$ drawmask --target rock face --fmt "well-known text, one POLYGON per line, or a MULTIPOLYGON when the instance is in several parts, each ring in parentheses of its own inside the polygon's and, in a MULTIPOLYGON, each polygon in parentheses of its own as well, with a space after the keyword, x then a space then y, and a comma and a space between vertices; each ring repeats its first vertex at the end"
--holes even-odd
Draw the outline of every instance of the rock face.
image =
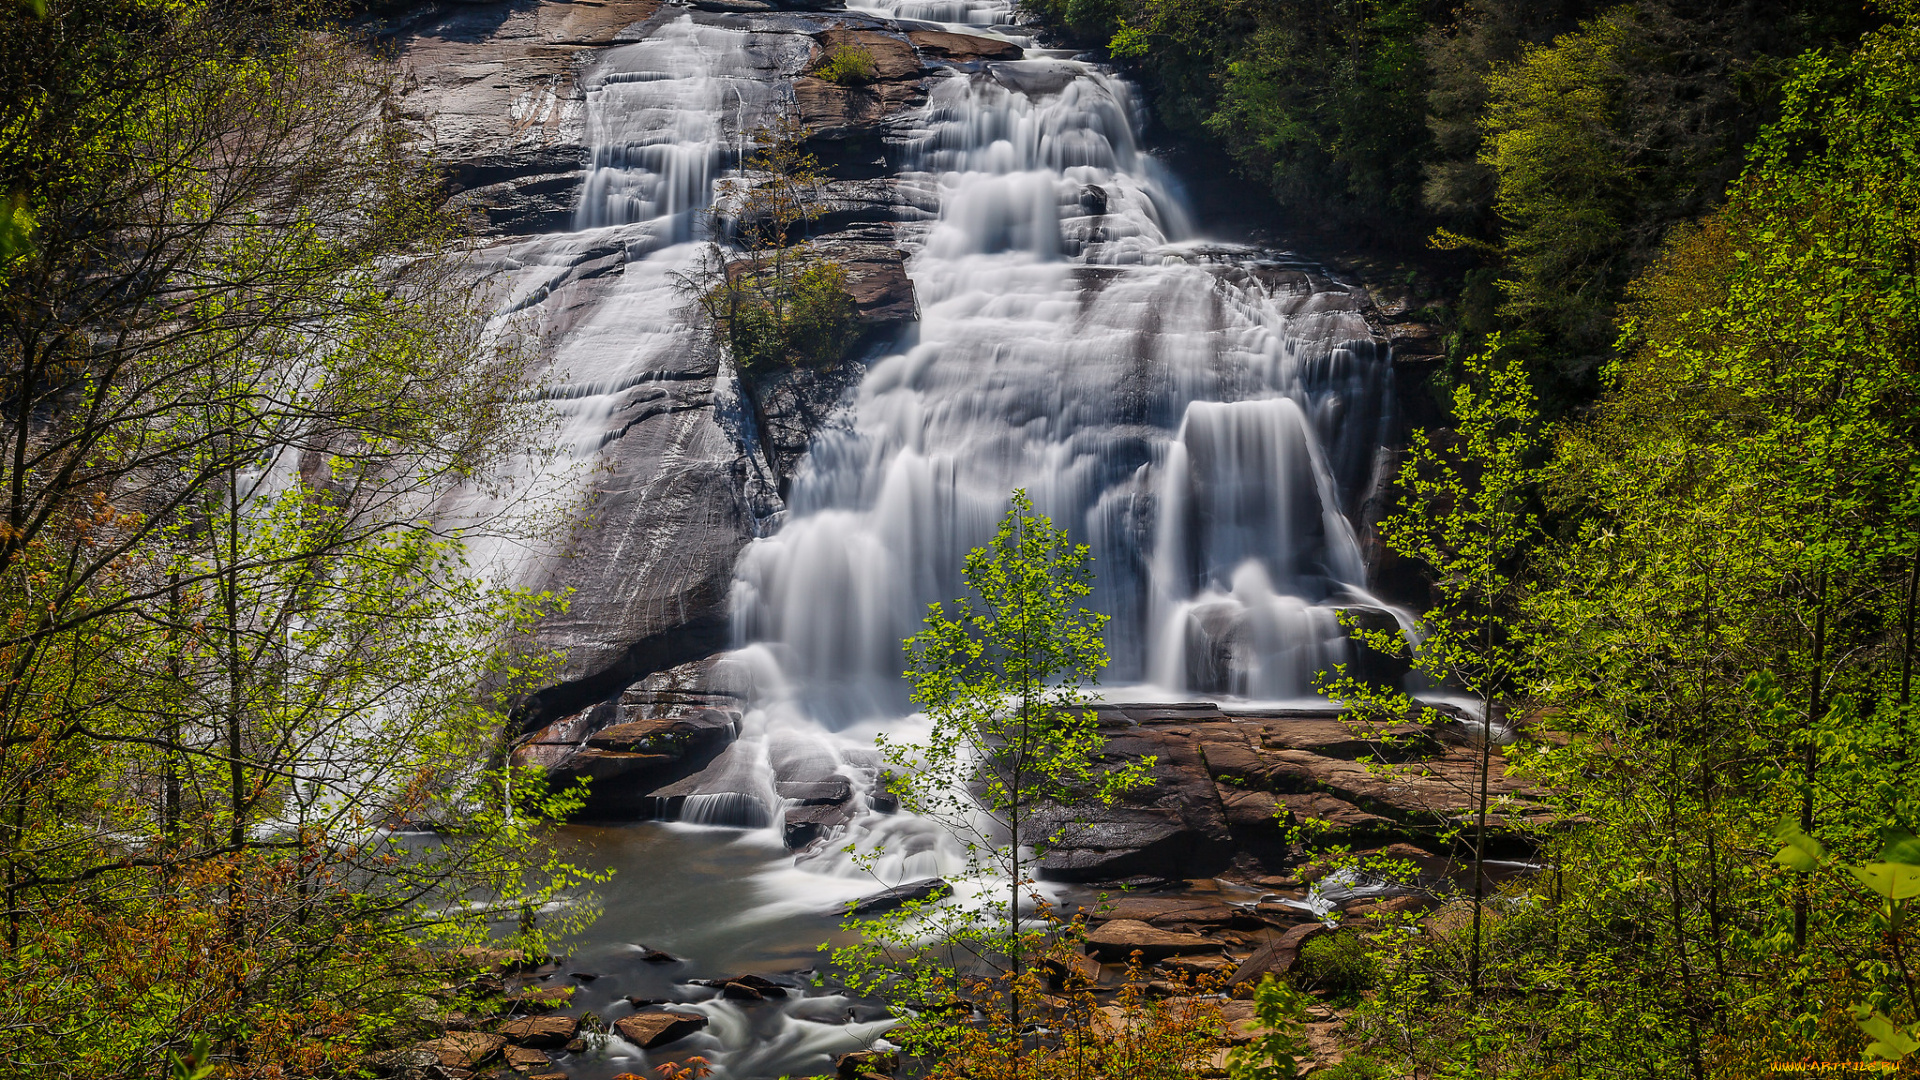
POLYGON ((793 92, 799 118, 818 138, 841 139, 856 136, 883 120, 925 100, 920 82, 925 68, 905 33, 880 29, 830 29, 814 35, 813 69, 840 50, 858 50, 873 58, 875 78, 857 85, 841 85, 809 74, 793 81, 793 92))
MULTIPOLYGON (((715 347, 680 329, 687 346, 653 353, 642 370, 631 370, 634 328, 607 319, 610 306, 685 304, 666 289, 628 301, 634 264, 659 244, 647 222, 573 231, 595 139, 594 96, 606 87, 613 51, 670 32, 745 41, 751 74, 769 87, 785 83, 832 171, 809 246, 845 265, 869 350, 914 324, 918 309, 894 230, 925 212, 902 202, 884 162, 890 123, 923 98, 925 77, 940 68, 1014 57, 1020 49, 1005 40, 915 29, 843 9, 838 0, 714 0, 684 7, 647 0, 566 3, 549 0, 486 0, 418 9, 393 5, 364 16, 360 26, 392 49, 405 76, 400 106, 445 172, 456 203, 472 211, 482 236, 496 242, 476 259, 507 284, 505 301, 559 348, 557 399, 595 396, 594 424, 603 427, 580 512, 592 525, 538 583, 570 596, 569 610, 544 621, 539 640, 566 653, 559 684, 526 703, 522 719, 539 743, 555 745, 606 725, 604 716, 579 717, 640 678, 711 655, 728 644, 728 599, 735 556, 780 509, 794 465, 860 373, 860 356, 835 371, 766 371, 741 382, 715 347), (862 49, 874 58, 876 79, 862 86, 838 86, 808 72, 841 47, 862 49)), ((643 787, 697 753, 664 763, 606 755, 641 752, 594 746, 604 776, 625 788, 643 787)), ((722 146, 746 139, 761 121, 736 109, 724 112, 722 146)))
POLYGON ((661 804, 674 795, 666 789, 711 765, 738 735, 743 701, 735 694, 709 688, 713 680, 710 662, 698 662, 655 674, 612 697, 538 728, 514 755, 517 764, 541 766, 555 783, 565 784, 578 776, 592 781, 584 816, 600 819, 627 819, 659 816, 670 808, 661 804))
MULTIPOLYGON (((1206 703, 1173 706, 1117 706, 1098 709, 1101 730, 1109 737, 1105 753, 1114 759, 1156 758, 1148 786, 1128 793, 1113 806, 1054 807, 1040 813, 1048 826, 1062 830, 1062 840, 1042 858, 1041 876, 1063 881, 1117 881, 1140 875, 1177 879, 1211 876, 1231 868, 1279 868, 1290 859, 1281 825, 1313 822, 1328 837, 1363 844, 1426 834, 1464 818, 1475 804, 1478 752, 1411 724, 1356 732, 1335 711, 1225 711, 1206 703), (1390 766, 1357 760, 1364 756, 1394 760, 1390 766)), ((1533 787, 1505 775, 1503 760, 1495 757, 1489 783, 1490 796, 1509 803, 1491 818, 1496 835, 1509 838, 1545 823, 1548 813, 1533 787)))
POLYGON ((583 159, 583 94, 577 79, 585 63, 602 47, 641 38, 661 8, 660 0, 610 0, 597 4, 504 1, 404 7, 367 18, 362 26, 398 53, 405 78, 404 113, 419 129, 430 151, 447 166, 450 184, 459 203, 475 211, 485 231, 497 234, 530 234, 567 228, 577 196, 583 159))

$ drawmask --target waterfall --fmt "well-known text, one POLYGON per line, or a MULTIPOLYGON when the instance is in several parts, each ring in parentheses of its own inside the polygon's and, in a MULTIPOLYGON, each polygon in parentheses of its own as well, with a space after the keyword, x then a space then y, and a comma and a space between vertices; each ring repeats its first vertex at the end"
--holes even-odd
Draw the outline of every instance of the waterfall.
POLYGON ((958 597, 963 554, 989 537, 1016 486, 1094 551, 1098 606, 1110 615, 1108 684, 1151 684, 1154 695, 1230 694, 1262 700, 1311 697, 1313 676, 1347 657, 1336 607, 1368 599, 1351 514, 1390 406, 1390 368, 1351 312, 1319 312, 1255 254, 1194 240, 1177 186, 1134 142, 1138 111, 1128 85, 1080 62, 1045 59, 993 64, 986 74, 941 79, 905 143, 915 166, 900 183, 938 213, 905 232, 923 314, 917 344, 871 365, 840 425, 818 435, 794 482, 783 527, 749 546, 737 565, 734 603, 736 640, 776 664, 787 699, 778 706, 830 729, 904 714, 901 639, 916 630, 928 604, 958 597))
MULTIPOLYGON (((676 430, 612 502, 615 514, 717 514, 675 473, 745 464, 750 539, 734 563, 727 593, 732 644, 716 676, 747 697, 736 740, 694 777, 657 791, 660 816, 740 830, 735 842, 767 853, 755 926, 798 910, 818 913, 887 884, 955 873, 966 853, 929 820, 867 811, 878 765, 874 735, 910 742, 925 724, 907 701, 901 641, 919 628, 928 605, 962 596, 961 560, 991 536, 1016 487, 1094 553, 1095 607, 1109 615, 1107 696, 1123 700, 1241 699, 1277 703, 1314 698, 1316 676, 1352 656, 1339 609, 1372 605, 1354 522, 1393 418, 1392 366, 1352 304, 1286 257, 1198 236, 1178 181, 1138 144, 1143 109, 1130 85, 1095 66, 1027 46, 1027 59, 961 65, 929 78, 926 102, 888 126, 885 154, 900 212, 892 227, 917 295, 920 323, 891 353, 867 358, 832 422, 818 428, 780 498, 765 478, 751 427, 676 430), (789 857, 780 830, 798 819, 827 839, 789 857)), ((560 313, 554 401, 573 460, 591 464, 655 399, 636 391, 711 378, 714 399, 738 394, 728 367, 696 373, 686 358, 708 347, 679 277, 699 258, 704 208, 807 60, 813 14, 698 17, 671 13, 641 41, 607 50, 585 77, 590 155, 572 232, 520 248, 515 308, 536 305, 608 247, 623 250, 620 276, 560 313)), ((834 1040, 795 1018, 780 1036, 807 1053, 753 1044, 732 1004, 701 1002, 735 1068, 757 1075, 819 1065, 810 1055, 834 1040)), ((671 543, 620 536, 579 610, 618 611, 633 595, 664 604, 639 586, 676 568, 671 543)), ((1022 42, 1004 0, 870 0, 868 14, 985 29, 1022 42)))

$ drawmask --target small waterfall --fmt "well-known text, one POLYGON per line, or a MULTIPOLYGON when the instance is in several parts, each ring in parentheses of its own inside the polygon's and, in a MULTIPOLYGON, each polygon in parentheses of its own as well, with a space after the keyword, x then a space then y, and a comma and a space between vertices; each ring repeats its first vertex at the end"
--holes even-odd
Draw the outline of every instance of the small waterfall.
POLYGON ((575 216, 576 230, 664 219, 668 243, 695 239, 702 216, 713 200, 713 181, 726 166, 739 158, 743 134, 749 134, 781 94, 780 83, 769 75, 793 65, 793 53, 805 57, 805 41, 794 35, 754 35, 681 19, 662 27, 646 40, 608 52, 602 66, 590 79, 587 118, 591 157, 575 216))

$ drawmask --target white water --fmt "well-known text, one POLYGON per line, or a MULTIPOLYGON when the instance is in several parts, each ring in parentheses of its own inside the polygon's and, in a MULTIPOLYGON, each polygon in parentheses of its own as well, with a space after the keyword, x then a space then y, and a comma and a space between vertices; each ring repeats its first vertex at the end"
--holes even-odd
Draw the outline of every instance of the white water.
MULTIPOLYGON (((896 179, 911 222, 898 227, 923 318, 905 348, 871 362, 837 423, 822 429, 796 473, 779 525, 741 553, 732 598, 736 648, 724 670, 751 695, 741 733, 682 811, 685 821, 739 827, 769 861, 743 885, 758 898, 751 923, 811 912, 900 881, 956 872, 965 862, 957 844, 927 821, 865 813, 796 862, 777 853, 783 785, 845 778, 861 807, 874 776, 873 734, 909 737, 916 728, 901 679, 901 640, 916 630, 928 604, 961 595, 961 558, 990 535, 1016 486, 1094 551, 1098 607, 1109 615, 1112 697, 1138 699, 1312 699, 1316 676, 1350 655, 1337 613, 1342 604, 1371 604, 1352 521, 1391 411, 1390 367, 1359 319, 1255 251, 1208 244, 1194 233, 1179 186, 1135 141, 1143 117, 1128 85, 1084 63, 1041 56, 935 80, 927 104, 897 137, 910 168, 896 179), (840 850, 849 845, 877 860, 869 868, 840 850)), ((800 34, 725 30, 683 17, 642 43, 608 51, 587 99, 593 153, 576 220, 582 238, 620 236, 631 254, 624 283, 570 336, 561 356, 575 391, 559 401, 575 455, 592 459, 619 391, 692 345, 698 331, 671 277, 695 257, 701 212, 750 131, 780 99, 779 73, 796 71, 807 46, 800 34)), ((740 1076, 811 1070, 861 1032, 794 1016, 772 1047, 746 1029, 735 1004, 714 1000, 701 1046, 740 1076)), ((983 27, 1007 23, 1007 4, 974 0, 876 0, 875 13, 983 27)), ((644 1054, 614 1045, 622 1069, 644 1054)))

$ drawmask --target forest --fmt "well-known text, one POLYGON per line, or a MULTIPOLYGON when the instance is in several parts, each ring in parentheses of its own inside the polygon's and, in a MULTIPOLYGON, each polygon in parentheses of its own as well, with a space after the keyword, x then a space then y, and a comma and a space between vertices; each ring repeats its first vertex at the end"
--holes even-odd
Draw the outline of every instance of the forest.
MULTIPOLYGON (((1488 880, 1485 823, 1510 809, 1486 792, 1452 837, 1473 846, 1469 922, 1384 915, 1317 948, 1312 978, 1260 991, 1264 1036, 1214 1070, 1240 1080, 1295 1076, 1296 1030, 1316 1001, 1341 1005, 1343 1059, 1324 1079, 1782 1076, 1806 1063, 1904 1076, 1920 1068, 1920 630, 1920 2, 1639 0, 1026 0, 1020 17, 1139 83, 1158 135, 1220 153, 1314 245, 1335 236, 1415 278, 1445 347, 1402 392, 1428 396, 1377 530, 1380 550, 1420 580, 1420 644, 1353 624, 1356 640, 1481 703, 1481 753, 1544 791, 1554 814, 1530 839, 1526 873, 1488 880)), ((410 1076, 382 1055, 495 1006, 494 948, 543 959, 592 916, 566 901, 609 880, 551 837, 590 794, 516 758, 518 712, 564 663, 532 630, 573 602, 567 591, 499 581, 474 551, 560 542, 591 515, 525 463, 561 459, 539 332, 498 318, 470 218, 405 113, 402 72, 347 28, 365 8, 188 0, 15 0, 0 19, 0 867, 0 1076, 179 1079, 410 1076)), ((884 950, 835 954, 877 993, 912 979, 929 1076, 1142 1080, 1201 1074, 1215 1017, 1164 1014, 1128 983, 1122 1054, 1084 1018, 1055 1053, 1022 1054, 1057 940, 1020 938, 1021 845, 1014 833, 1007 982, 968 989, 884 950), (955 1019, 966 993, 1010 1004, 955 1019)), ((968 628, 936 614, 909 647, 916 704, 958 716, 945 752, 989 729, 986 756, 1038 736, 1067 787, 1088 784, 1089 727, 1007 734, 981 692, 941 667, 966 664, 968 628)), ((1019 493, 996 547, 1013 565, 1032 525, 1073 586, 1025 585, 1070 609, 1092 592, 1067 541, 1019 493)), ((1319 686, 1362 724, 1438 715, 1334 668, 1319 686)), ((1026 689, 1092 677, 1105 648, 1076 622, 1060 663, 1020 675, 1026 689)), ((1315 865, 1395 872, 1306 828, 1297 842, 1315 865)), ((967 818, 944 794, 981 778, 962 769, 945 789, 903 789, 909 810, 967 818)), ((834 263, 835 344, 854 300, 834 263)), ((898 917, 849 925, 872 940, 902 933, 898 917)), ((1068 695, 1032 707, 1061 718, 1092 700, 1068 695)), ((723 262, 702 303, 741 288, 723 262)), ((968 585, 1005 571, 975 549, 968 585)))

